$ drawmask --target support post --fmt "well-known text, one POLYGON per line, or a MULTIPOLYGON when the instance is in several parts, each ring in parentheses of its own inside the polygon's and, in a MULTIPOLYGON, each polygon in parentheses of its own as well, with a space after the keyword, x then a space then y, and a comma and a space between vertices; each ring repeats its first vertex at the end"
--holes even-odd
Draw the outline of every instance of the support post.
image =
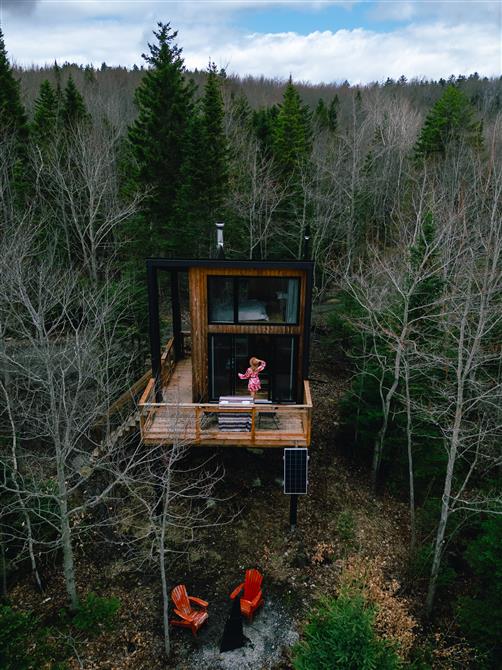
POLYGON ((178 273, 177 271, 171 271, 171 297, 172 307, 173 327, 173 331, 175 355, 175 360, 178 361, 184 357, 183 344, 180 303, 178 273))
POLYGON ((297 518, 298 494, 292 494, 288 497, 290 497, 290 527, 291 531, 295 530, 297 523, 297 518))
POLYGON ((147 261, 147 282, 148 290, 150 347, 152 371, 152 376, 155 381, 155 402, 162 402, 161 373, 161 353, 160 336, 159 313, 159 302, 158 287, 157 268, 149 261, 147 261))

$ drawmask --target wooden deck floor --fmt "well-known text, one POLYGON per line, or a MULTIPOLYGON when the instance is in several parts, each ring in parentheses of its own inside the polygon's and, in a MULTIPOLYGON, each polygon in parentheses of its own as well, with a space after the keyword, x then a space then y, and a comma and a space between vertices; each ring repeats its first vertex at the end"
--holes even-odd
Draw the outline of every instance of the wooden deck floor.
POLYGON ((192 365, 190 357, 178 362, 167 385, 163 390, 163 400, 171 405, 156 407, 153 415, 143 430, 143 441, 147 444, 171 444, 175 442, 184 442, 204 446, 280 447, 291 446, 309 446, 307 440, 308 429, 306 423, 310 418, 304 409, 295 410, 295 406, 280 406, 277 412, 267 412, 265 407, 262 413, 256 414, 254 431, 219 431, 217 405, 200 405, 192 404, 192 365))
POLYGON ((191 358, 185 358, 177 363, 172 376, 167 385, 163 390, 163 397, 165 402, 172 403, 192 403, 192 362, 191 358))

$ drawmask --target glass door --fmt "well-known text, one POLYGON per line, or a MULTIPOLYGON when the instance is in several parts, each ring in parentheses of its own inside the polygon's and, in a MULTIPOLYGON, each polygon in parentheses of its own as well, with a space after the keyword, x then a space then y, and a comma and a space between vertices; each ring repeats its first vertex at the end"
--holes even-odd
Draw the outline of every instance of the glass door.
POLYGON ((257 399, 267 399, 276 402, 296 402, 297 346, 296 336, 251 334, 247 335, 214 334, 209 336, 209 389, 210 399, 214 401, 223 395, 248 395, 248 380, 240 380, 238 373, 244 373, 249 366, 249 359, 253 356, 266 361, 267 365, 264 371, 260 373, 261 390, 257 395, 257 399))
POLYGON ((273 377, 273 399, 277 402, 296 402, 296 362, 297 357, 296 346, 296 338, 293 336, 274 336, 275 351, 273 377))
POLYGON ((209 392, 211 400, 217 400, 221 396, 234 394, 234 383, 233 336, 225 334, 210 335, 209 342, 209 392))

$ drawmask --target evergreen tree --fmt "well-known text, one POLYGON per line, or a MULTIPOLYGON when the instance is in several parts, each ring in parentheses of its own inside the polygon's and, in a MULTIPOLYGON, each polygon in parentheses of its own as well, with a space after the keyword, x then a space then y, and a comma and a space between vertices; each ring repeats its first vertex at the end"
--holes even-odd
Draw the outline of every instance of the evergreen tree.
POLYGON ((62 118, 63 123, 66 128, 70 128, 79 123, 90 120, 90 116, 87 112, 84 100, 76 86, 71 75, 70 75, 63 95, 62 118))
POLYGON ((321 130, 326 130, 329 126, 329 112, 324 100, 320 98, 316 107, 314 114, 314 119, 318 128, 321 130))
POLYGON ((338 95, 335 94, 329 106, 328 111, 328 127, 332 132, 336 132, 338 125, 338 116, 339 102, 338 95))
POLYGON ((207 256, 207 252, 210 241, 210 229, 213 224, 208 218, 209 202, 207 149, 204 119, 201 113, 192 113, 186 133, 184 149, 185 158, 181 171, 180 187, 177 194, 176 215, 179 225, 178 230, 177 245, 183 255, 198 256, 207 256))
POLYGON ((273 140, 274 154, 281 171, 285 177, 290 177, 296 174, 300 166, 307 160, 311 146, 311 140, 310 113, 308 109, 302 102, 299 94, 290 77, 283 98, 275 124, 273 140))
POLYGON ((40 87, 39 96, 35 102, 35 111, 32 126, 33 134, 35 139, 38 144, 42 144, 49 143, 53 137, 57 127, 58 121, 59 106, 57 97, 55 91, 48 80, 44 80, 40 87))
POLYGON ((0 141, 5 140, 11 145, 12 155, 10 174, 8 178, 11 179, 16 202, 21 203, 29 190, 29 180, 27 174, 27 143, 29 135, 29 129, 26 114, 20 98, 20 88, 19 83, 15 78, 8 59, 2 32, 0 28, 0 141))
POLYGON ((184 159, 184 144, 188 127, 193 111, 194 82, 186 82, 184 62, 181 56, 182 51, 175 42, 178 33, 171 30, 170 24, 158 23, 159 30, 154 33, 158 44, 149 44, 150 54, 143 54, 143 58, 150 66, 136 91, 135 98, 138 109, 138 117, 129 129, 128 135, 132 157, 135 163, 132 178, 137 188, 150 191, 143 213, 144 217, 131 233, 140 247, 141 256, 151 253, 175 251, 178 232, 174 215, 177 196, 181 183, 181 170, 184 159))
POLYGON ((332 132, 336 131, 338 123, 338 107, 339 103, 337 95, 335 95, 328 107, 322 98, 320 98, 314 113, 314 118, 318 128, 321 130, 328 130, 332 132))
POLYGON ((13 133, 21 143, 26 141, 28 137, 28 126, 26 114, 23 106, 21 102, 19 83, 15 78, 10 64, 8 59, 2 32, 0 28, 0 137, 6 133, 13 133))
POLYGON ((275 125, 279 111, 279 107, 275 106, 260 109, 253 112, 252 123, 256 136, 260 142, 261 147, 267 156, 271 156, 273 152, 274 136, 274 131, 275 125))
POLYGON ((228 147, 224 129, 224 108, 220 85, 220 80, 215 63, 209 63, 208 74, 203 101, 204 123, 207 175, 207 200, 208 206, 207 215, 211 224, 221 216, 224 199, 228 181, 228 147))
POLYGON ((480 148, 482 144, 482 124, 476 120, 473 108, 467 96, 451 83, 445 90, 441 97, 432 108, 427 117, 415 147, 415 156, 417 160, 423 159, 433 156, 444 156, 446 150, 449 145, 463 142, 475 148, 480 148))

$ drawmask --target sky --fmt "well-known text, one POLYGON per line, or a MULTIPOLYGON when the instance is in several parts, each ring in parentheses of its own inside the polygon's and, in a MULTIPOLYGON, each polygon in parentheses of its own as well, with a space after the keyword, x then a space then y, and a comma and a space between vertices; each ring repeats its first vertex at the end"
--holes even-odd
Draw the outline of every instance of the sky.
POLYGON ((291 75, 295 81, 366 83, 400 77, 435 78, 477 72, 482 76, 502 76, 502 0, 318 0, 311 2, 294 0, 0 0, 0 22, 10 59, 20 65, 42 64, 67 61, 100 66, 103 61, 109 65, 140 66, 157 21, 168 22, 178 33, 177 42, 182 47, 186 66, 190 69, 206 67, 210 59, 229 73, 286 79, 291 75))

